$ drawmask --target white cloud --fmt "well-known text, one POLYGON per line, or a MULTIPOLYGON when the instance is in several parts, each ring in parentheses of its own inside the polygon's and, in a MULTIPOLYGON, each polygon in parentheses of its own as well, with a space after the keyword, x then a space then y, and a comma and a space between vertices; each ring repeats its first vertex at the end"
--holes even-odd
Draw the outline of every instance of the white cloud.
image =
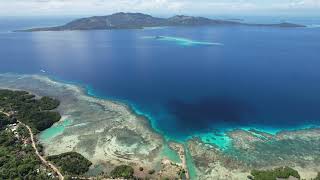
POLYGON ((169 15, 176 14, 218 14, 247 13, 268 12, 287 11, 293 13, 299 11, 316 11, 320 12, 320 0, 0 0, 0 15, 51 15, 74 14, 92 14, 97 15, 108 14, 121 11, 129 12, 142 12, 154 14, 165 14, 169 15))

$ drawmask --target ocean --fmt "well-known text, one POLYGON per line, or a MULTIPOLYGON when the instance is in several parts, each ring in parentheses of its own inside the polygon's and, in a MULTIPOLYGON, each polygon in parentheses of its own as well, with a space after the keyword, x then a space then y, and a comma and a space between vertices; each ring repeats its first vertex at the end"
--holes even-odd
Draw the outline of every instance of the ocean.
POLYGON ((95 96, 124 102, 131 106, 138 114, 145 115, 150 120, 151 126, 169 139, 184 140, 192 136, 200 136, 209 132, 237 128, 254 128, 274 130, 297 128, 320 124, 320 29, 315 20, 309 21, 302 18, 298 19, 299 23, 306 22, 307 28, 243 27, 234 27, 227 26, 211 27, 170 27, 148 28, 141 30, 80 31, 16 33, 11 30, 42 26, 52 26, 66 22, 73 18, 10 18, 0 20, 0 73, 41 74, 58 80, 80 84, 88 88, 88 93, 95 96))

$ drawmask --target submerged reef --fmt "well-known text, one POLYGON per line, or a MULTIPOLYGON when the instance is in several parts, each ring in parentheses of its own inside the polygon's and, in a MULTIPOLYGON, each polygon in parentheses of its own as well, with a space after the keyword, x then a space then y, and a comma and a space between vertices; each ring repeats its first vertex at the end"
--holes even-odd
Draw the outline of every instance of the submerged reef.
POLYGON ((203 136, 194 136, 183 142, 168 141, 160 134, 154 131, 145 117, 138 115, 125 104, 89 96, 83 87, 76 85, 54 81, 46 76, 32 75, 0 74, 0 88, 23 90, 31 92, 39 96, 48 96, 61 100, 60 106, 57 110, 63 117, 50 128, 40 133, 39 138, 44 147, 45 154, 50 156, 73 151, 82 155, 94 164, 85 175, 96 176, 102 173, 109 174, 116 167, 123 165, 130 165, 133 169, 134 177, 155 179, 166 178, 214 179, 239 180, 246 179, 253 169, 264 170, 287 166, 296 169, 302 178, 309 179, 314 178, 320 170, 320 129, 314 128, 295 130, 280 131, 276 133, 270 133, 255 129, 234 129, 218 133, 214 131, 208 132, 203 136))
POLYGON ((211 42, 201 41, 197 41, 185 38, 178 37, 166 36, 144 36, 143 39, 152 39, 160 41, 165 41, 174 43, 178 45, 185 46, 193 46, 197 45, 208 46, 220 46, 224 45, 221 43, 211 42))
POLYGON ((263 170, 268 169, 272 169, 275 167, 281 167, 288 166, 297 170, 303 179, 310 179, 316 177, 318 171, 320 171, 320 129, 315 128, 313 129, 309 129, 285 131, 280 132, 275 135, 270 134, 253 130, 248 131, 239 129, 228 132, 228 136, 232 139, 232 144, 228 149, 220 150, 214 145, 207 144, 197 138, 188 141, 188 147, 197 169, 198 179, 208 179, 212 178, 217 179, 246 179, 248 172, 253 169, 259 169, 263 170))
POLYGON ((163 144, 163 138, 151 130, 147 121, 142 117, 135 115, 126 105, 111 101, 107 101, 91 97, 86 95, 83 89, 74 85, 66 84, 53 81, 46 77, 42 76, 16 75, 7 74, 0 76, 0 88, 17 89, 23 89, 40 96, 51 95, 49 96, 61 100, 58 110, 62 116, 68 118, 62 118, 61 121, 69 120, 68 123, 58 122, 62 124, 66 124, 61 132, 57 133, 52 133, 51 137, 40 135, 40 141, 45 148, 46 155, 55 155, 72 151, 80 153, 95 165, 103 165, 102 169, 108 173, 116 166, 122 164, 129 164, 133 166, 140 166, 153 168, 157 162, 161 162, 160 155, 163 144))

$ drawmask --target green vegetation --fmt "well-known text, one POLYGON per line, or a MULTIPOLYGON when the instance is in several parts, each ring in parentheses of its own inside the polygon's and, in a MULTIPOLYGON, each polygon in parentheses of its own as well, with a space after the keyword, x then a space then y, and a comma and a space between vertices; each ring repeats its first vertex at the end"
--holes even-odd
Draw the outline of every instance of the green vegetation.
POLYGON ((50 111, 59 105, 59 101, 46 97, 39 99, 35 99, 35 96, 24 91, 0 90, 0 164, 0 179, 48 179, 47 171, 45 167, 43 167, 34 150, 30 144, 25 144, 24 142, 29 136, 29 132, 25 127, 21 125, 8 127, 8 129, 4 129, 7 125, 17 123, 17 119, 32 127, 35 131, 40 131, 47 128, 60 119, 59 113, 50 111), (9 118, 5 113, 10 114, 9 118))
POLYGON ((17 139, 11 131, 1 130, 0 133, 0 179, 48 179, 45 171, 41 171, 37 172, 37 169, 40 169, 41 163, 38 159, 30 145, 25 146, 21 141, 17 139))
POLYGON ((287 167, 281 167, 271 170, 252 170, 251 173, 253 177, 254 180, 275 180, 278 178, 288 178, 291 176, 298 178, 300 178, 299 172, 291 168, 287 167))
MULTIPOLYGON (((34 150, 30 144, 24 144, 24 140, 30 137, 28 129, 24 126, 20 125, 16 127, 16 132, 12 132, 13 129, 5 129, 6 125, 12 124, 17 122, 17 119, 31 127, 36 132, 44 130, 51 126, 61 118, 59 113, 52 110, 58 107, 60 103, 59 101, 48 97, 43 97, 37 100, 35 96, 24 91, 0 90, 0 179, 48 179, 47 171, 45 167, 43 167, 34 150), (5 113, 11 114, 9 118, 5 113)), ((48 160, 53 161, 56 165, 60 167, 63 173, 73 175, 80 175, 88 171, 92 163, 79 154, 74 152, 70 152, 59 155, 48 157, 48 160)), ((43 148, 42 144, 37 144, 38 151, 42 154, 43 148)), ((12 126, 8 128, 14 128, 12 126)))
POLYGON ((60 102, 58 100, 50 98, 51 97, 45 97, 47 96, 43 97, 39 100, 39 107, 43 110, 52 110, 56 108, 60 105, 60 102))
POLYGON ((111 171, 111 177, 116 178, 133 178, 134 170, 131 166, 125 165, 121 165, 116 167, 111 171))
POLYGON ((0 112, 0 129, 1 129, 6 126, 6 125, 15 123, 17 121, 13 118, 7 117, 6 115, 0 112))
POLYGON ((76 175, 81 175, 88 171, 92 163, 81 155, 81 154, 74 152, 69 152, 58 155, 50 156, 47 159, 55 164, 60 167, 61 171, 65 174, 76 175))
MULTIPOLYGON (((29 92, 22 91, 0 90, 0 110, 7 112, 13 113, 13 117, 9 120, 19 119, 22 122, 28 125, 37 131, 42 131, 52 126, 55 122, 59 121, 61 117, 58 112, 51 111, 59 106, 59 101, 48 97, 43 97, 40 99, 36 99, 34 95, 27 93, 29 92)), ((0 127, 6 124, 8 120, 3 119, 3 114, 0 117, 1 118, 0 127)))
POLYGON ((30 136, 29 133, 28 129, 24 126, 20 126, 22 125, 18 126, 17 131, 19 135, 23 138, 28 138, 30 136))

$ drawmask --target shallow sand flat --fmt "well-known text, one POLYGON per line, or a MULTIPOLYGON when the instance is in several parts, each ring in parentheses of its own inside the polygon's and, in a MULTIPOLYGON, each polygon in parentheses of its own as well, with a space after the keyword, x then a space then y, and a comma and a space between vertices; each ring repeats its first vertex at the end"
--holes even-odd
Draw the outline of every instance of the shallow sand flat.
POLYGON ((95 164, 106 164, 111 165, 126 164, 130 164, 142 166, 153 166, 161 161, 160 156, 160 152, 162 147, 163 141, 162 137, 151 130, 147 121, 142 117, 135 115, 126 105, 119 103, 96 98, 86 95, 84 89, 74 85, 56 82, 44 76, 32 75, 23 75, 5 74, 0 76, 0 88, 19 89, 29 91, 40 96, 47 95, 58 99, 62 102, 58 109, 63 116, 67 116, 72 123, 66 127, 62 133, 52 138, 48 141, 39 139, 44 145, 46 154, 51 155, 71 151, 76 151, 82 154, 89 159, 95 164))

